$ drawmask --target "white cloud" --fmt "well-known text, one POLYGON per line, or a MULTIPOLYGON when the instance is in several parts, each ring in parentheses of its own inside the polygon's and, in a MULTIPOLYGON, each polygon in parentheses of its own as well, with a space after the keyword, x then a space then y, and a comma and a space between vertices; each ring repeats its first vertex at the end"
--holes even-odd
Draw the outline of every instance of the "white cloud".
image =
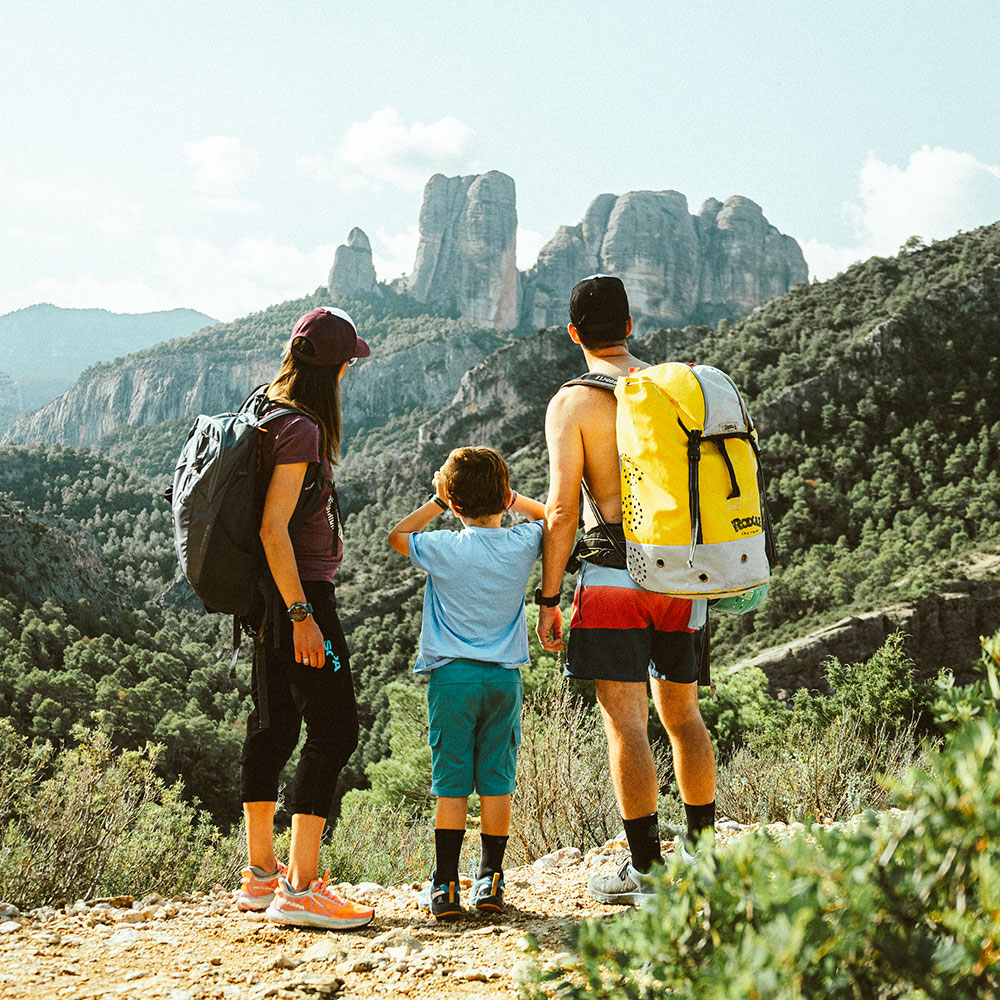
POLYGON ((201 192, 211 195, 229 195, 233 191, 260 158, 254 149, 245 146, 240 139, 226 136, 214 136, 186 146, 184 152, 189 165, 192 169, 195 186, 201 192))
POLYGON ((325 282, 333 261, 335 245, 321 245, 308 252, 278 242, 271 237, 245 239, 231 247, 222 247, 208 241, 165 235, 157 242, 157 255, 166 285, 175 304, 193 307, 221 319, 230 319, 287 299, 301 297, 325 282), (225 275, 226 281, 219 281, 219 275, 225 275))
POLYGON ((538 254, 541 248, 547 241, 539 232, 523 228, 519 226, 516 233, 516 266, 523 271, 530 269, 537 262, 538 254))
POLYGON ((373 113, 367 121, 354 123, 348 129, 339 151, 342 160, 365 176, 388 182, 406 189, 420 190, 433 172, 453 173, 471 169, 471 160, 475 139, 474 131, 456 118, 447 116, 431 124, 417 122, 407 126, 396 109, 388 107, 373 113))
POLYGON ((207 212, 240 215, 247 215, 260 213, 263 207, 259 201, 231 196, 212 197, 207 195, 191 199, 188 203, 194 209, 207 212))
POLYGON ((151 289, 144 281, 121 278, 109 280, 89 275, 82 275, 70 281, 49 278, 36 280, 30 286, 30 297, 33 302, 53 302, 65 308, 100 308, 119 313, 139 313, 169 309, 179 305, 189 304, 175 302, 167 291, 151 289))
POLYGON ((825 280, 852 263, 876 255, 893 255, 910 236, 917 235, 928 241, 950 237, 960 230, 968 230, 1000 220, 1000 167, 980 162, 972 155, 938 147, 924 146, 911 155, 905 167, 883 163, 871 152, 859 172, 859 197, 843 206, 854 226, 857 243, 851 247, 837 247, 812 239, 802 240, 803 251, 813 276, 825 280))
POLYGON ((390 234, 382 227, 375 233, 375 244, 373 248, 373 264, 379 281, 390 281, 413 270, 419 238, 419 231, 417 225, 411 225, 402 233, 390 234))

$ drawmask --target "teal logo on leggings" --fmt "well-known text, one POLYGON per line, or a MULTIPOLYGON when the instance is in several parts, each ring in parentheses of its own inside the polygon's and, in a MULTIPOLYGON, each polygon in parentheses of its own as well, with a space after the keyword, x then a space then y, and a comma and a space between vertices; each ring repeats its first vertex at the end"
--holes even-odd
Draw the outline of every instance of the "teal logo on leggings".
POLYGON ((325 640, 324 647, 327 658, 332 661, 334 668, 334 672, 338 671, 342 665, 338 656, 333 653, 331 640, 325 640))

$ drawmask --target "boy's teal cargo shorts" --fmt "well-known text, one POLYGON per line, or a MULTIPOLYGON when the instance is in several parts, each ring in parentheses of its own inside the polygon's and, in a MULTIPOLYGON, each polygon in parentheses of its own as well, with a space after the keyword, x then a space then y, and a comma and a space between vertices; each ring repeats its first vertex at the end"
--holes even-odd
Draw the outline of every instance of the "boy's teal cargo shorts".
POLYGON ((497 796, 514 792, 517 751, 521 738, 520 716, 522 699, 522 686, 520 670, 472 660, 454 660, 431 671, 428 685, 429 742, 432 754, 432 794, 439 797, 465 797, 475 791, 481 796, 497 796))

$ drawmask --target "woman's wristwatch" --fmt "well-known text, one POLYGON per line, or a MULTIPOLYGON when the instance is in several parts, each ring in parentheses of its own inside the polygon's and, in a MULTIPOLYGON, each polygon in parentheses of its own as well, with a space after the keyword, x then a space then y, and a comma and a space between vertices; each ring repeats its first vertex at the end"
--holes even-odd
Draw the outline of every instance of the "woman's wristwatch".
POLYGON ((298 602, 291 605, 287 610, 288 617, 293 622, 301 622, 314 613, 311 603, 298 602))

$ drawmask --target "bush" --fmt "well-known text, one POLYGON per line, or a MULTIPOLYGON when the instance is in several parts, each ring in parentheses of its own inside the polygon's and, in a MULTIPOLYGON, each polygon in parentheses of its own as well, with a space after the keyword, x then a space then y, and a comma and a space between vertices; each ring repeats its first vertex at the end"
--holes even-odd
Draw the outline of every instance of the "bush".
POLYGON ((924 755, 918 734, 918 719, 923 697, 914 679, 914 663, 903 653, 903 634, 895 633, 866 662, 846 665, 832 657, 825 663, 832 694, 828 696, 799 690, 789 707, 767 697, 757 678, 746 685, 749 695, 747 707, 723 709, 720 714, 738 749, 719 768, 717 800, 721 813, 744 823, 848 818, 863 809, 884 809, 890 800, 883 777, 901 778, 924 755), (743 720, 761 719, 756 729, 750 731, 743 720))
MULTIPOLYGON (((518 761, 518 786, 513 798, 510 850, 512 863, 527 863, 544 854, 567 845, 588 849, 611 838, 621 829, 621 820, 613 792, 607 758, 607 745, 599 710, 571 693, 567 685, 563 684, 540 690, 527 699, 522 717, 522 740, 518 761)), ((668 754, 654 746, 658 774, 669 773, 668 754)))
MULTIPOLYGON (((350 882, 373 881, 386 886, 394 884, 425 880, 433 869, 435 860, 433 823, 427 816, 377 802, 363 792, 351 791, 344 797, 341 814, 320 854, 320 870, 330 869, 334 882, 350 882)), ((478 861, 479 844, 467 835, 463 855, 466 866, 470 866, 472 855, 478 861)))
POLYGON ((1000 688, 991 669, 992 702, 986 714, 963 725, 928 761, 926 772, 914 771, 894 792, 902 811, 880 817, 869 812, 854 825, 831 831, 814 826, 808 835, 775 840, 763 834, 745 836, 715 858, 706 854, 694 869, 676 862, 661 877, 659 890, 649 906, 610 921, 587 920, 574 934, 581 961, 576 971, 543 973, 533 996, 654 998, 664 996, 718 1000, 743 996, 789 1000, 817 997, 860 998, 976 998, 1000 996, 1000 861, 996 849, 1000 835, 1000 688))
POLYGON ((155 891, 166 895, 235 882, 242 864, 242 843, 235 834, 223 838, 201 813, 182 800, 183 786, 178 781, 168 787, 156 773, 157 747, 116 752, 106 730, 76 730, 77 746, 56 754, 48 744, 32 746, 4 721, 0 722, 0 897, 25 908, 65 899, 155 891))

